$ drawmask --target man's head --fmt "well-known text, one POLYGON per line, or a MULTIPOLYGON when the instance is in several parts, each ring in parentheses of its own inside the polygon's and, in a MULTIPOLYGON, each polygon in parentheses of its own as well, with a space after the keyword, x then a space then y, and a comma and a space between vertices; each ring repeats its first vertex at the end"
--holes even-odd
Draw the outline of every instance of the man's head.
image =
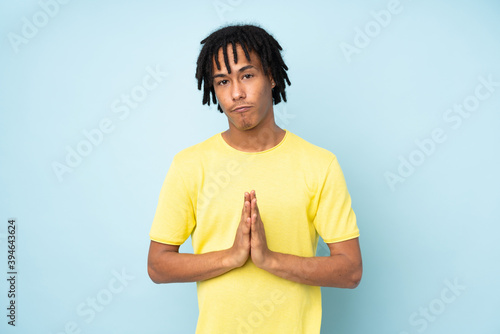
MULTIPOLYGON (((288 69, 281 56, 281 52, 282 48, 276 40, 262 28, 251 25, 233 25, 217 30, 200 42, 203 46, 197 61, 196 77, 198 81, 198 89, 201 90, 203 84, 203 104, 210 104, 210 93, 213 104, 218 102, 217 96, 214 87, 214 73, 224 71, 228 74, 231 74, 231 64, 237 64, 243 55, 247 62, 257 63, 261 65, 262 72, 274 82, 271 93, 274 104, 278 104, 283 99, 286 103, 285 82, 289 85, 291 84, 286 72, 288 69), (259 59, 251 59, 252 54, 256 55, 259 59), (221 67, 225 64, 225 70, 221 67)), ((219 101, 218 110, 222 113, 224 112, 219 101)))

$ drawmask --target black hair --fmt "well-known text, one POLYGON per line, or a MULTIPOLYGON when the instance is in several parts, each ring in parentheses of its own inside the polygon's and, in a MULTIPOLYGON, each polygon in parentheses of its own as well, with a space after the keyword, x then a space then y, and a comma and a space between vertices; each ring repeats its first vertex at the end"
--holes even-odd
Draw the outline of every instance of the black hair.
MULTIPOLYGON (((241 45, 246 57, 250 62, 250 57, 249 52, 255 51, 260 58, 265 75, 270 73, 275 82, 275 86, 272 90, 273 101, 276 106, 283 99, 286 103, 285 81, 290 87, 291 83, 286 72, 288 68, 284 62, 280 52, 282 48, 275 38, 273 37, 263 29, 254 25, 230 25, 222 28, 212 33, 200 42, 203 46, 198 57, 195 77, 198 81, 198 89, 201 90, 203 85, 203 105, 208 103, 210 106, 210 94, 212 94, 212 101, 215 105, 217 102, 215 91, 213 85, 213 61, 214 55, 217 68, 220 70, 220 63, 218 59, 219 48, 223 48, 224 62, 229 74, 231 73, 227 51, 228 44, 232 45, 234 57, 234 63, 237 63, 236 45, 241 45)), ((219 104, 218 109, 222 114, 223 112, 219 104)))

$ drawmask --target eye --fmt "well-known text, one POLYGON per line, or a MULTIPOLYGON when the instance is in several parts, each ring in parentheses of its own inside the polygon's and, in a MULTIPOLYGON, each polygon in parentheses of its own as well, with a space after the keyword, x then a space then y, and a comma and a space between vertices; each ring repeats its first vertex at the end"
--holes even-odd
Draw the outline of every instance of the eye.
POLYGON ((247 79, 251 78, 255 75, 251 74, 247 73, 246 75, 245 73, 243 77, 247 79))
POLYGON ((227 84, 227 81, 229 80, 222 80, 218 82, 217 81, 217 85, 221 86, 227 84))

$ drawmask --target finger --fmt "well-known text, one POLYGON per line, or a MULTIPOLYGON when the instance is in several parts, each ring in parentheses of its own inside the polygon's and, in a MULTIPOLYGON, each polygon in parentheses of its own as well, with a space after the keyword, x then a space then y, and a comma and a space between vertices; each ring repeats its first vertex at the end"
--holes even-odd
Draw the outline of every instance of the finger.
POLYGON ((244 204, 242 208, 242 212, 241 215, 242 219, 248 216, 248 211, 247 202, 245 199, 244 204))
POLYGON ((250 233, 251 227, 251 221, 250 217, 247 217, 244 222, 245 222, 244 226, 243 227, 243 234, 248 235, 250 233))
POLYGON ((259 218, 260 214, 257 203, 257 199, 255 197, 252 202, 252 214, 255 213, 259 218))
POLYGON ((257 214, 253 214, 252 217, 252 223, 251 228, 252 226, 252 232, 256 232, 257 234, 257 214))
POLYGON ((242 209, 242 213, 243 213, 245 208, 245 204, 247 201, 247 193, 244 193, 244 204, 242 209))
POLYGON ((246 195, 246 201, 248 202, 249 210, 250 210, 252 198, 251 200, 251 194, 247 192, 246 195))
POLYGON ((246 209, 245 213, 246 217, 245 215, 246 218, 251 216, 251 202, 247 200, 245 203, 245 207, 246 209))

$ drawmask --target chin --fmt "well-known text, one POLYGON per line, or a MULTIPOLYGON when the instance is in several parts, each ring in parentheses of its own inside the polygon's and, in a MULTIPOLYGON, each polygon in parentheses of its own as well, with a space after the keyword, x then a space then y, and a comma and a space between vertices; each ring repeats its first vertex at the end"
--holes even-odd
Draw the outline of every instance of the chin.
POLYGON ((253 125, 244 124, 238 127, 238 129, 242 131, 248 130, 254 127, 253 126, 253 125))

